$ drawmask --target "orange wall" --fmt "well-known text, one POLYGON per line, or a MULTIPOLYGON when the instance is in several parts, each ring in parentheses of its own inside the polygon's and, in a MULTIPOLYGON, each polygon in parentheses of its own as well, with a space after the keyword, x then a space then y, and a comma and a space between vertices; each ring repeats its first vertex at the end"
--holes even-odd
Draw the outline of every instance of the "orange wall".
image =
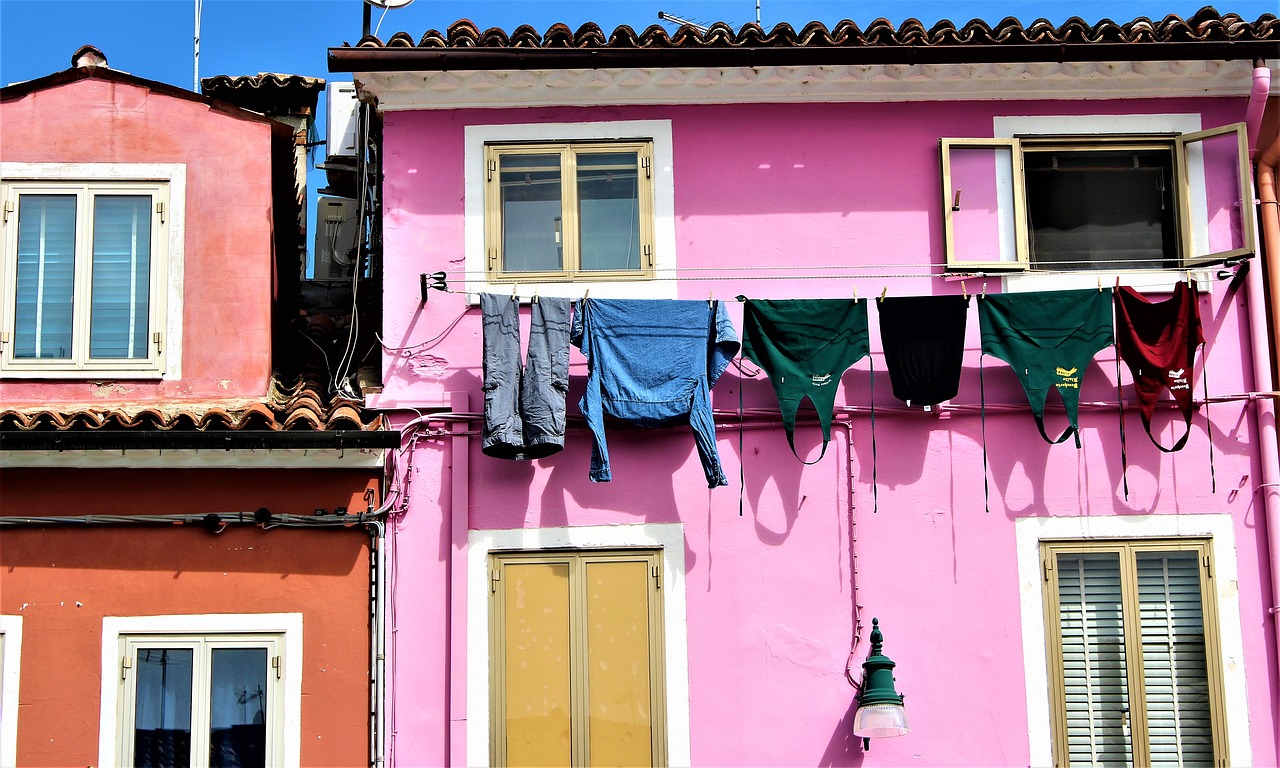
MULTIPOLYGON (((369 677, 369 538, 361 527, 314 530, 230 526, 215 536, 198 526, 0 528, 0 613, 23 616, 19 710, 18 763, 27 767, 97 764, 103 616, 298 612, 303 613, 302 764, 354 766, 367 764, 369 677)), ((378 486, 364 471, 175 470, 6 470, 0 471, 0 515, 42 515, 251 511, 263 505, 275 513, 311 514, 314 507, 364 509, 364 488, 378 486)))
POLYGON ((10 380, 4 382, 4 402, 9 407, 56 402, 101 402, 106 405, 161 399, 170 400, 262 396, 270 373, 270 309, 272 238, 270 127, 264 120, 239 117, 213 110, 203 103, 154 93, 145 87, 88 78, 32 93, 0 107, 0 160, 7 162, 129 163, 183 163, 187 165, 182 380, 101 383, 10 380))

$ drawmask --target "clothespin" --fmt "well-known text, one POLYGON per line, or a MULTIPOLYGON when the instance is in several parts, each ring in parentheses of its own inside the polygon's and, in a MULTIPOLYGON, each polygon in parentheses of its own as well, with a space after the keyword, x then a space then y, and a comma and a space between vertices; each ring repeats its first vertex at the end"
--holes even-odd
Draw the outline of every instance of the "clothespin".
POLYGON ((987 285, 988 284, 984 281, 982 285, 982 291, 980 297, 980 298, 985 299, 985 294, 987 285))
POLYGON ((709 298, 708 300, 709 306, 714 306, 714 291, 709 291, 709 298))
POLYGON ((589 288, 585 290, 584 289, 584 293, 582 299, 584 302, 589 296, 589 288))
POLYGON ((963 297, 967 300, 969 296, 967 292, 967 286, 966 281, 961 280, 961 284, 962 288, 962 293, 963 297))
POLYGON ((1098 292, 1101 293, 1102 291, 1102 287, 1101 278, 1099 275, 1097 278, 1097 282, 1098 292))
POLYGON ((513 284, 512 297, 513 300, 518 300, 518 284, 513 284))
POLYGON ((860 299, 858 294, 858 290, 855 283, 853 290, 853 299, 855 304, 859 303, 860 299))
POLYGON ((880 301, 883 301, 887 294, 887 287, 886 285, 883 289, 881 294, 879 298, 880 301))
POLYGON ((535 284, 535 289, 531 300, 533 304, 534 303, 538 303, 539 299, 538 287, 535 284))
POLYGON ((1190 286, 1192 282, 1192 278, 1190 270, 1186 270, 1186 281, 1188 286, 1190 286))

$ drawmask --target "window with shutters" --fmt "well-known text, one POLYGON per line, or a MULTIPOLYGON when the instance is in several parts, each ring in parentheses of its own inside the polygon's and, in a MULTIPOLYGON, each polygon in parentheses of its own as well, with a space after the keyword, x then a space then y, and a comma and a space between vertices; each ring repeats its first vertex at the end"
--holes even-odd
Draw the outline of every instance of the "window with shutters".
POLYGON ((129 168, 117 168, 96 178, 70 180, 58 178, 18 179, 7 177, 0 192, 3 203, 4 262, 0 267, 0 373, 7 377, 62 378, 113 376, 117 378, 152 378, 164 375, 168 345, 166 299, 170 290, 171 242, 180 235, 180 214, 171 195, 175 181, 171 177, 143 179, 121 177, 129 168))
POLYGON ((20 678, 20 669, 22 638, 22 616, 0 615, 0 765, 8 766, 17 764, 16 753, 18 709, 18 689, 20 678))
POLYGON ((490 558, 491 759, 493 765, 663 765, 667 764, 661 552, 654 550, 496 552, 490 558))
POLYGON ((1057 766, 1227 766, 1228 762, 1210 547, 1208 540, 1173 540, 1050 542, 1042 544, 1054 756, 1057 766))

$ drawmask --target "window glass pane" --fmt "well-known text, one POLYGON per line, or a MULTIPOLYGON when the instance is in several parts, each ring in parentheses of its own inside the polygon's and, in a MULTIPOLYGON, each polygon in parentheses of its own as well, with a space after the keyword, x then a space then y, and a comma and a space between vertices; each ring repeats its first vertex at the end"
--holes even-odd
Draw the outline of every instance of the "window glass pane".
POLYGON ((77 199, 75 195, 21 195, 19 205, 14 347, 14 357, 18 359, 70 359, 72 354, 75 241, 77 199))
POLYGON ((148 354, 151 257, 151 196, 111 196, 95 196, 94 212, 90 358, 129 359, 146 358, 148 354))
POLYGON ((134 720, 134 762, 136 766, 148 768, 166 766, 182 768, 190 765, 193 650, 178 648, 139 648, 136 656, 137 680, 134 720))
POLYGON ((1015 231, 1016 223, 1012 214, 1015 204, 1015 187, 1013 175, 1013 148, 1009 146, 981 146, 969 147, 951 146, 946 148, 949 160, 950 183, 946 203, 951 209, 950 215, 952 246, 951 262, 959 267, 967 263, 1016 263, 1018 259, 1015 231))
POLYGON ((1073 766, 1132 766, 1128 692, 1119 553, 1060 553, 1057 557, 1059 605, 1069 764, 1073 766))
POLYGON ((1190 258, 1195 259, 1246 247, 1245 226, 1246 201, 1242 200, 1241 160, 1237 133, 1231 132, 1186 143, 1187 174, 1194 194, 1190 204, 1192 242, 1190 246, 1190 258), (1198 196, 1202 185, 1204 194, 1203 199, 1198 196))
POLYGON ((1031 258, 1038 268, 1057 270, 1109 268, 1163 268, 1176 266, 1176 222, 1171 152, 1162 150, 1115 150, 1085 151, 1025 151, 1024 158, 1031 258))
POLYGON ((588 562, 586 566, 587 614, 587 649, 590 761, 594 765, 653 765, 652 755, 649 629, 649 565, 647 561, 588 562))
POLYGON ((562 183, 559 154, 507 154, 499 156, 499 171, 502 238, 502 268, 504 272, 558 271, 563 269, 562 183))
POLYGON ((571 764, 571 692, 569 614, 569 563, 509 563, 502 569, 505 586, 503 651, 506 671, 505 713, 507 764, 531 766, 567 766, 571 764))
POLYGON ((266 765, 267 695, 267 648, 214 648, 211 652, 211 689, 210 698, 209 765, 213 768, 247 768, 266 765))
POLYGON ((1212 766, 1214 757, 1209 702, 1208 674, 1199 568, 1199 553, 1194 551, 1140 552, 1136 556, 1149 743, 1152 765, 1188 766, 1212 766))
POLYGON ((638 154, 634 152, 580 153, 576 155, 579 210, 580 268, 585 271, 610 270, 636 270, 640 268, 641 233, 638 182, 638 154))

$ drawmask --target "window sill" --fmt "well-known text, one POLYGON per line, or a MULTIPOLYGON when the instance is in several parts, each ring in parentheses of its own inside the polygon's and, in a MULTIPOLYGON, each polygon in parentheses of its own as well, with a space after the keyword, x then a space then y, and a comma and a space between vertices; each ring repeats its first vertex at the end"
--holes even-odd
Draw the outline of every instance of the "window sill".
POLYGON ((1021 293, 1037 291, 1074 290, 1081 289, 1114 286, 1119 283, 1136 289, 1144 293, 1172 293, 1177 282, 1183 282, 1189 276, 1197 282, 1202 293, 1213 293, 1218 265, 1187 270, 1111 271, 1081 271, 1077 273, 1054 273, 1048 274, 1029 272, 977 279, 970 283, 971 288, 981 280, 1003 279, 1003 291, 1010 293, 1021 293))
POLYGON ((571 281, 548 282, 504 280, 500 282, 470 281, 467 286, 469 304, 479 304, 479 293, 506 294, 514 293, 526 304, 535 294, 541 297, 561 297, 580 300, 588 291, 594 298, 625 299, 677 299, 676 284, 675 280, 634 279, 627 280, 571 281))
POLYGON ((0 368, 0 380, 11 380, 15 379, 28 380, 36 379, 43 380, 117 381, 124 380, 160 380, 166 377, 164 371, 157 369, 112 369, 108 368, 72 369, 23 368, 0 368))

